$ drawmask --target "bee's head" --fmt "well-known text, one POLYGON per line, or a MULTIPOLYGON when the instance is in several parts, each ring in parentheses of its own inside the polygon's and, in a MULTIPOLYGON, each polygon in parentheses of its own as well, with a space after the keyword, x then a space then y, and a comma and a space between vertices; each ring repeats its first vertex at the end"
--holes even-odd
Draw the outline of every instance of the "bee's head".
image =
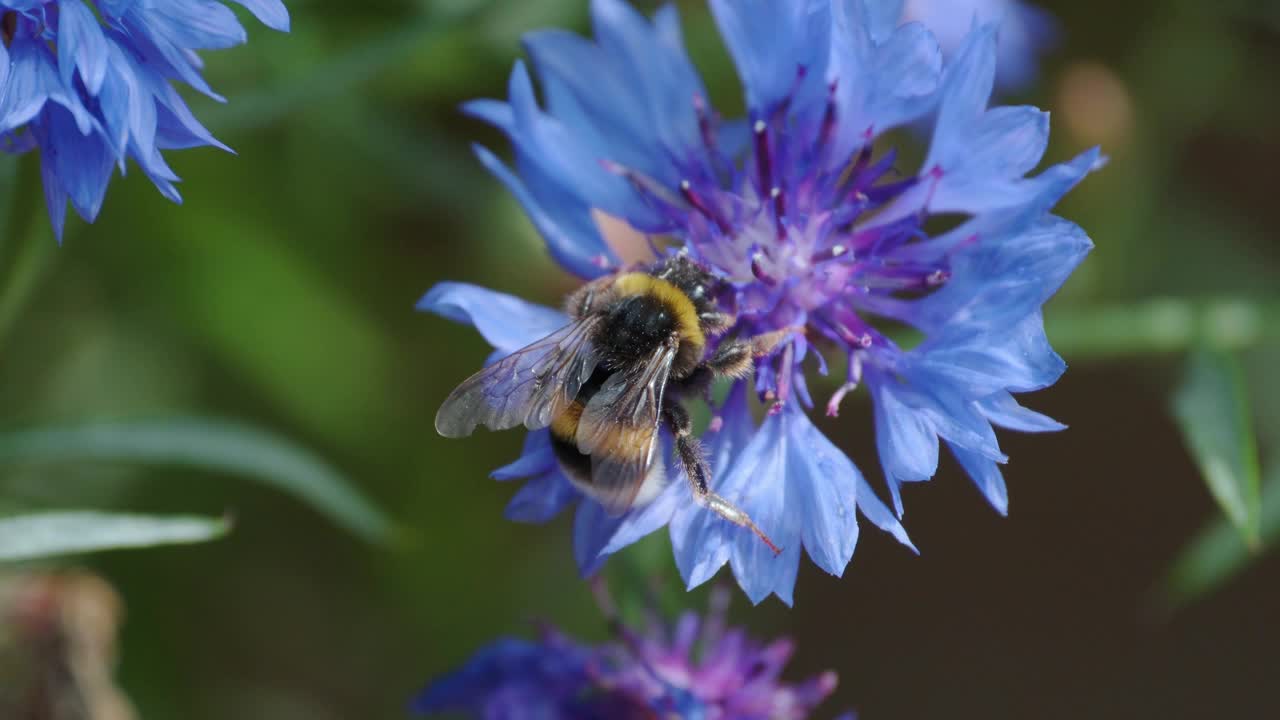
POLYGON ((714 307, 723 289, 723 282, 706 268, 682 252, 666 259, 655 269, 653 274, 677 287, 690 298, 699 312, 704 312, 714 307))

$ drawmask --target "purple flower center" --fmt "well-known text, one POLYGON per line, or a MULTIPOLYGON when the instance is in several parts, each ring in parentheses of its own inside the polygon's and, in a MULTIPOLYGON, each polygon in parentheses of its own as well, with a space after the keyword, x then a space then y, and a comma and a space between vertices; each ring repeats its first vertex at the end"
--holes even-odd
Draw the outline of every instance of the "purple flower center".
MULTIPOLYGON (((895 170, 896 151, 890 150, 876 157, 870 131, 849 157, 833 157, 833 135, 839 121, 833 83, 826 107, 818 118, 805 118, 789 111, 789 99, 768 115, 753 120, 740 150, 726 147, 719 121, 701 98, 695 98, 704 154, 681 165, 686 174, 676 193, 651 179, 613 162, 605 166, 628 179, 663 217, 666 225, 653 230, 674 236, 687 252, 725 280, 731 290, 720 302, 738 317, 733 332, 745 336, 787 328, 806 328, 807 338, 824 337, 849 358, 846 382, 832 397, 826 411, 834 416, 841 398, 858 384, 864 364, 891 341, 863 318, 867 315, 899 316, 892 310, 904 299, 918 297, 945 284, 951 278, 947 257, 908 262, 894 256, 902 246, 926 237, 922 226, 929 216, 924 207, 887 221, 877 221, 877 213, 919 182, 936 184, 943 174, 937 166, 918 176, 904 177, 895 170)), ((756 391, 778 410, 798 385, 804 403, 811 406, 798 367, 811 346, 800 332, 757 366, 756 391)))

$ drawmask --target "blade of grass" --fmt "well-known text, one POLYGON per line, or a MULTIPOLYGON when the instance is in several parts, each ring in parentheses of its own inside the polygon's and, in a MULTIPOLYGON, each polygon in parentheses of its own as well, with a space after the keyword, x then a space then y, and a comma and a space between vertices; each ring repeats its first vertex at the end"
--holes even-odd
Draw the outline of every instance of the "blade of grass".
POLYGON ((1192 357, 1186 379, 1174 398, 1173 409, 1189 448, 1201 470, 1208 488, 1228 518, 1237 528, 1247 543, 1256 546, 1260 541, 1260 487, 1258 454, 1243 371, 1233 356, 1223 352, 1200 351, 1192 357))
MULTIPOLYGON (((1225 518, 1220 517, 1208 524, 1181 551, 1169 570, 1164 583, 1164 603, 1172 608, 1186 605, 1218 588, 1260 557, 1261 553, 1248 546, 1234 525, 1225 518)), ((1280 539, 1280 463, 1271 468, 1261 492, 1261 546, 1268 549, 1280 539)))
POLYGON ((226 421, 195 418, 176 418, 127 422, 94 422, 75 426, 33 429, 0 434, 0 463, 31 462, 100 461, 175 465, 248 476, 299 498, 346 529, 369 541, 385 541, 392 531, 389 519, 350 485, 342 475, 312 453, 267 431, 226 421))
POLYGON ((0 561, 21 561, 104 550, 206 542, 223 536, 229 529, 229 523, 222 519, 191 516, 154 516, 86 511, 51 511, 0 518, 0 561))

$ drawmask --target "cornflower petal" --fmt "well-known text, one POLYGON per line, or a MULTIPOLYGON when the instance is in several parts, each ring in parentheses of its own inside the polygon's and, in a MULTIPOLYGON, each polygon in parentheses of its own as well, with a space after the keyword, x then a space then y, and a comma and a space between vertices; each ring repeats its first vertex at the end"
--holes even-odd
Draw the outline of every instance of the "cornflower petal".
POLYGON ((281 0, 233 0, 248 10, 264 25, 271 29, 282 32, 288 32, 290 28, 290 17, 287 9, 281 0))
POLYGON ((834 27, 827 81, 834 87, 834 99, 842 120, 835 132, 833 158, 846 158, 869 137, 920 117, 934 106, 941 78, 942 56, 934 37, 922 26, 913 24, 894 29, 897 12, 892 3, 880 3, 857 0, 847 3, 835 3, 832 7, 834 27), (862 82, 848 82, 849 77, 863 78, 862 82))
POLYGON ((417 310, 434 313, 454 321, 474 326, 495 349, 508 354, 522 348, 564 326, 569 322, 569 318, 561 312, 525 301, 516 297, 466 283, 444 282, 435 286, 418 301, 417 310))
POLYGON ((553 216, 530 191, 527 184, 505 166, 487 149, 476 147, 475 151, 481 162, 496 178, 504 184, 521 205, 546 243, 553 258, 576 275, 586 278, 592 278, 602 274, 608 269, 617 265, 616 259, 591 221, 589 207, 571 199, 552 201, 548 208, 560 210, 553 216))
MULTIPOLYGON (((823 93, 831 19, 831 3, 824 0, 797 0, 781 3, 764 0, 711 0, 710 6, 742 80, 748 106, 759 116, 766 115, 783 103, 791 101, 793 93, 804 99, 816 92, 823 93)), ((796 103, 805 108, 809 103, 796 103)))
POLYGON ((504 511, 504 517, 512 521, 536 524, 546 523, 555 517, 578 498, 578 493, 562 474, 556 465, 551 469, 533 477, 514 495, 504 511))
POLYGON ((1008 515, 1008 492, 1003 476, 995 462, 988 458, 952 444, 947 444, 957 460, 995 510, 1002 515, 1008 515))
POLYGON ((77 68, 89 94, 98 95, 106 78, 108 63, 108 48, 106 39, 95 16, 81 0, 62 0, 59 4, 58 49, 58 62, 63 84, 68 87, 72 87, 72 78, 77 68))
POLYGON ((1065 429, 1065 425, 1042 414, 1023 407, 1007 392, 999 392, 977 401, 979 409, 994 425, 1024 432, 1053 432, 1065 429))
POLYGON ((950 58, 962 44, 975 20, 980 23, 998 23, 999 29, 996 86, 1002 90, 1015 91, 1024 89, 1037 78, 1041 56, 1056 47, 1060 34, 1057 20, 1043 9, 1021 0, 908 0, 901 9, 902 22, 918 22, 926 26, 936 35, 945 55, 950 58))

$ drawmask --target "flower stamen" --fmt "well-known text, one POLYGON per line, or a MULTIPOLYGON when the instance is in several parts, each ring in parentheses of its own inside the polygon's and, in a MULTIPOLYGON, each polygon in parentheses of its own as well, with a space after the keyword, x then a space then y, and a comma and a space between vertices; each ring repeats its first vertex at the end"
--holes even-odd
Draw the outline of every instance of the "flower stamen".
POLYGON ((820 151, 828 146, 834 134, 836 122, 836 95, 838 80, 832 80, 828 85, 828 98, 818 136, 818 147, 820 151))
POLYGON ((728 221, 699 195, 692 187, 691 183, 687 179, 680 182, 680 190, 681 194, 687 203, 704 216, 715 224, 723 234, 728 235, 732 233, 732 228, 728 221))
POLYGON ((678 208, 681 204, 680 199, 675 196, 666 186, 649 176, 609 159, 600 159, 600 164, 606 171, 622 177, 628 181, 638 193, 652 198, 672 208, 678 208))
POLYGON ((770 150, 767 124, 762 120, 757 120, 753 127, 753 137, 757 166, 759 188, 761 193, 766 193, 769 188, 773 187, 772 158, 770 150))
POLYGON ((751 270, 754 277, 769 286, 776 286, 779 280, 764 269, 763 262, 766 258, 765 253, 759 250, 758 247, 753 246, 751 254, 751 270))
POLYGON ((783 219, 786 213, 786 209, 785 198, 781 188, 775 186, 770 191, 770 196, 773 202, 775 227, 777 238, 781 241, 786 239, 786 231, 783 223, 783 219))
POLYGON ((714 114, 708 106, 705 99, 701 95, 695 94, 693 100, 699 131, 704 145, 709 152, 714 155, 718 154, 718 144, 715 134, 715 127, 716 119, 714 114))
POLYGON ((858 388, 862 375, 862 354, 856 352, 849 355, 849 363, 845 382, 833 393, 826 407, 826 413, 828 417, 838 417, 838 410, 844 396, 858 388))
POLYGON ((815 265, 833 260, 848 254, 849 248, 841 244, 837 244, 819 251, 810 256, 810 262, 815 265))

